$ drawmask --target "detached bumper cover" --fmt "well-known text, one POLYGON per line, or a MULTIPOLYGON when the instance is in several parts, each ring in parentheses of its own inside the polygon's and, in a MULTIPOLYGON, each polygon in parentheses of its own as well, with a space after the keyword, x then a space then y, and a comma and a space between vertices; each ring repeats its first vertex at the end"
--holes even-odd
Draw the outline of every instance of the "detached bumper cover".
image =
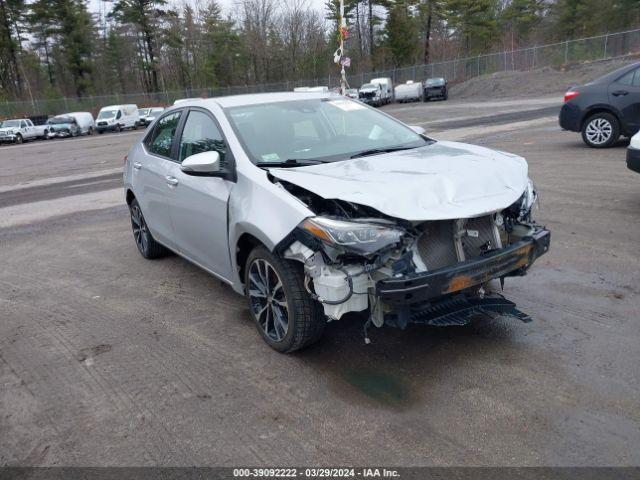
POLYGON ((640 173, 640 150, 638 149, 628 147, 627 152, 627 168, 635 172, 640 173))
POLYGON ((389 305, 400 306, 430 301, 443 296, 449 295, 500 277, 523 275, 535 260, 548 251, 550 243, 550 231, 540 228, 531 235, 507 247, 489 252, 485 256, 427 272, 397 279, 390 279, 382 280, 376 283, 376 294, 385 303, 389 305))

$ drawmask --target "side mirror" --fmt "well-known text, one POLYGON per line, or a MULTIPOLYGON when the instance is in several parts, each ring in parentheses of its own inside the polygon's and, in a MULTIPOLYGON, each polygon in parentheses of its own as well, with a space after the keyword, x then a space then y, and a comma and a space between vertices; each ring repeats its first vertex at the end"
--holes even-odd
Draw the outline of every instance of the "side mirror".
POLYGON ((426 133, 426 131, 423 127, 415 125, 411 125, 413 126, 409 126, 414 132, 420 135, 422 135, 426 133))
POLYGON ((221 175, 223 172, 220 163, 220 154, 216 151, 207 151, 187 157, 181 164, 181 169, 183 173, 191 175, 201 175, 205 176, 208 175, 212 176, 221 175))

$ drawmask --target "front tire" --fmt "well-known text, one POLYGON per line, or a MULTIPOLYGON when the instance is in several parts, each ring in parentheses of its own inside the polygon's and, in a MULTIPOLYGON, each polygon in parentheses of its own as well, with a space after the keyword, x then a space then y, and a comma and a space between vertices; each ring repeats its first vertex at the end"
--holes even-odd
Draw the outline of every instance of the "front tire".
POLYGON ((131 224, 135 242, 138 249, 144 258, 149 259, 159 258, 167 254, 167 249, 164 247, 155 240, 149 230, 139 205, 135 198, 130 205, 131 224))
POLYGON ((620 126, 616 117, 610 113, 604 112, 593 114, 585 121, 582 130, 582 137, 585 144, 592 148, 607 148, 613 146, 618 140, 620 136, 620 126))
POLYGON ((317 341, 322 335, 326 321, 321 305, 310 297, 304 286, 304 276, 302 264, 282 258, 269 252, 266 248, 258 246, 249 254, 245 270, 245 289, 251 315, 265 342, 278 352, 289 353, 306 347, 317 341))
POLYGON ((23 142, 23 138, 21 134, 17 134, 15 140, 15 144, 22 144, 23 142))

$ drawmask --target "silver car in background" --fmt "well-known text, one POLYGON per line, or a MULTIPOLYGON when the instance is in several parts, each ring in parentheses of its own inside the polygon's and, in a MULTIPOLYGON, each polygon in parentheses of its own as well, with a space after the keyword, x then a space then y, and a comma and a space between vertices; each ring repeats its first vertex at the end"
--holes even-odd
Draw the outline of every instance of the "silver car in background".
POLYGON ((172 250, 217 277, 247 298, 250 312, 264 340, 277 351, 292 352, 318 340, 327 321, 336 320, 351 312, 363 312, 364 334, 371 325, 405 327, 410 323, 437 325, 465 325, 473 315, 509 315, 527 322, 530 318, 492 288, 491 280, 524 274, 536 258, 548 251, 550 233, 531 218, 538 196, 521 157, 476 146, 431 140, 420 127, 410 127, 377 110, 334 93, 264 93, 260 94, 185 101, 163 112, 127 156, 124 177, 125 190, 136 246, 145 258, 157 258, 172 250))

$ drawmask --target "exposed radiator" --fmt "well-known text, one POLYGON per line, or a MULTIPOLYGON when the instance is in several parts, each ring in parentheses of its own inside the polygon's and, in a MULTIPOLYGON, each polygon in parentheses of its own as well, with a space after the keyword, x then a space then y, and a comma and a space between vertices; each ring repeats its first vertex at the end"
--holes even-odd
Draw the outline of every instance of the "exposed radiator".
POLYGON ((418 242, 418 252, 428 270, 432 270, 457 263, 461 261, 479 257, 484 251, 501 247, 500 238, 491 215, 458 222, 449 220, 426 222, 419 227, 423 233, 418 242), (459 250, 456 249, 456 236, 459 232, 459 250))

